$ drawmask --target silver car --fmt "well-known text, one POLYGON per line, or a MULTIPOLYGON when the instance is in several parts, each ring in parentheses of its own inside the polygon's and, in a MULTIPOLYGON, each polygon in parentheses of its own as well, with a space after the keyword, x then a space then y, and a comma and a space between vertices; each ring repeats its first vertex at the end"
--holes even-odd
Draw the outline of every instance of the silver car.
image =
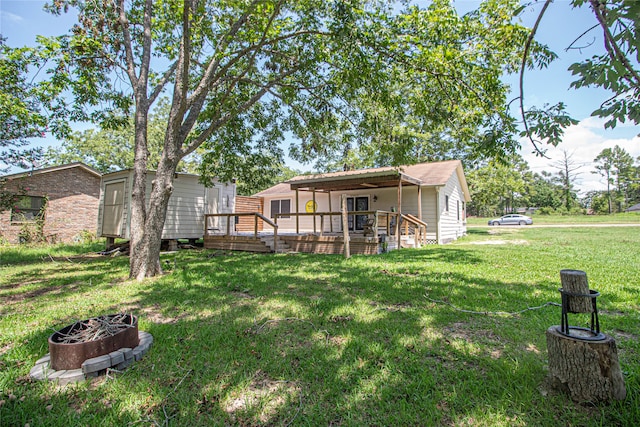
POLYGON ((529 217, 524 215, 516 214, 508 214, 510 215, 505 215, 499 218, 489 220, 487 224, 491 226, 506 225, 529 225, 533 224, 533 220, 529 217))

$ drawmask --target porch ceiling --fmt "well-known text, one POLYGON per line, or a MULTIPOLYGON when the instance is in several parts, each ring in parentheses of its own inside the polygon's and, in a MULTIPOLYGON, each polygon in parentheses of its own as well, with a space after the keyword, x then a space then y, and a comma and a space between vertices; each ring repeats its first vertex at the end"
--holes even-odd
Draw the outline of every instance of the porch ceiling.
POLYGON ((349 176, 336 174, 321 175, 317 175, 304 179, 292 180, 288 182, 293 190, 299 189, 310 190, 339 191, 373 188, 380 188, 397 187, 402 182, 403 185, 420 185, 422 182, 418 179, 397 171, 385 171, 385 173, 373 173, 349 174, 349 176))

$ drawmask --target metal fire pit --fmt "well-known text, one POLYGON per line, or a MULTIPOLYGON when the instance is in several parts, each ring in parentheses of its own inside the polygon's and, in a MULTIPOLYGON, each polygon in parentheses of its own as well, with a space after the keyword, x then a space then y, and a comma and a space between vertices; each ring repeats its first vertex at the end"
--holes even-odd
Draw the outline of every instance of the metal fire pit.
MULTIPOLYGON (((85 360, 105 355, 123 348, 133 348, 139 345, 138 326, 138 320, 136 316, 130 315, 126 315, 125 319, 127 324, 132 325, 112 335, 92 341, 73 343, 63 343, 64 337, 77 327, 78 323, 68 326, 56 332, 50 336, 48 340, 51 368, 56 371, 63 370, 79 369, 85 360)), ((103 316, 107 319, 115 315, 103 316)), ((89 319, 79 323, 87 322, 89 319)))

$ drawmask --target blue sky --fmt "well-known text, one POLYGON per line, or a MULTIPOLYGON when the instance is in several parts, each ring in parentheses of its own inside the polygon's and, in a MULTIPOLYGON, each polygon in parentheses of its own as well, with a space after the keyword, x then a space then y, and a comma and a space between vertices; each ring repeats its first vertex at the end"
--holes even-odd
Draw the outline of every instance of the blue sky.
MULTIPOLYGON (((575 38, 596 23, 589 8, 572 9, 568 0, 556 0, 549 8, 538 30, 537 40, 546 44, 560 57, 545 70, 527 71, 525 78, 525 98, 527 106, 533 105, 554 104, 563 100, 572 116, 581 122, 568 129, 562 144, 557 148, 549 148, 547 153, 549 160, 532 155, 532 147, 525 140, 521 151, 533 171, 554 171, 553 164, 562 158, 565 149, 576 164, 584 164, 578 179, 578 187, 583 191, 605 188, 604 179, 591 173, 593 160, 602 149, 619 145, 636 158, 640 156, 640 128, 628 124, 619 125, 613 130, 603 130, 603 120, 590 117, 591 112, 611 95, 601 89, 590 89, 570 90, 569 86, 573 78, 567 68, 573 63, 602 52, 602 44, 598 30, 594 30, 583 39, 582 47, 592 41, 592 46, 579 50, 564 51, 575 38)), ((0 33, 8 39, 8 45, 17 46, 32 44, 36 35, 56 35, 62 33, 75 22, 73 14, 53 17, 41 11, 45 2, 40 0, 0 0, 0 33)), ((543 3, 539 1, 526 8, 522 15, 523 24, 532 26, 543 3)), ((476 8, 479 2, 475 0, 458 0, 454 3, 461 12, 476 8)), ((505 78, 517 90, 517 76, 505 78)), ((56 146, 58 142, 50 137, 44 140, 45 144, 56 146)), ((306 166, 291 164, 298 169, 305 170, 306 166)), ((84 129, 90 125, 83 125, 77 129, 84 129)), ((417 1, 423 6, 427 1, 417 1)))

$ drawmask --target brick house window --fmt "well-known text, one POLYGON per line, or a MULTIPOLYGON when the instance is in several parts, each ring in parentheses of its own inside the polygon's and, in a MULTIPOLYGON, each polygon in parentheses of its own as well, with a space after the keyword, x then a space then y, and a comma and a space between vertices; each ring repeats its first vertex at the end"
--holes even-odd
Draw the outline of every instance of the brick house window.
POLYGON ((21 196, 12 208, 10 222, 32 222, 42 218, 44 215, 45 197, 29 196, 21 196))
MULTIPOLYGON (((280 200, 271 200, 271 217, 274 218, 276 214, 287 214, 291 212, 290 207, 292 202, 288 199, 284 199, 280 200)), ((289 216, 282 216, 279 218, 289 218, 289 216)))

